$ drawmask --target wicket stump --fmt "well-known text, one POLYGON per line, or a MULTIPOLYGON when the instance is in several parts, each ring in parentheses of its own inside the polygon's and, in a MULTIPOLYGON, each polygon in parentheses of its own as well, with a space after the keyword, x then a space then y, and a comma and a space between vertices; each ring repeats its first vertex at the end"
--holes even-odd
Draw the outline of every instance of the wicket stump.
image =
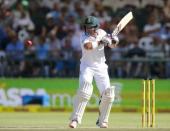
POLYGON ((154 127, 155 125, 155 80, 143 80, 143 84, 142 97, 142 126, 143 128, 146 127, 147 124, 147 127, 154 127), (150 99, 151 97, 151 101, 150 99))

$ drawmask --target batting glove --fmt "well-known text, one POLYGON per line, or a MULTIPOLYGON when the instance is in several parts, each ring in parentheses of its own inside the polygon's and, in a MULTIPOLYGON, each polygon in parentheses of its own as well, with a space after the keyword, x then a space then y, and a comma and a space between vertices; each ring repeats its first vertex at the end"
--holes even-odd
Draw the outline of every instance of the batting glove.
POLYGON ((107 35, 105 36, 101 39, 100 44, 103 44, 104 46, 108 46, 112 44, 112 38, 111 40, 110 36, 107 35))
POLYGON ((111 35, 112 37, 111 36, 112 40, 112 44, 117 45, 119 43, 119 39, 117 35, 111 35))

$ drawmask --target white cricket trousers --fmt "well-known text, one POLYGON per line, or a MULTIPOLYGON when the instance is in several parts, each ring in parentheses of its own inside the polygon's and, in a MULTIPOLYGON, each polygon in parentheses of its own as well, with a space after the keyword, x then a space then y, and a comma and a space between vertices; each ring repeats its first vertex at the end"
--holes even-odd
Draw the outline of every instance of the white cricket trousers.
MULTIPOLYGON (((108 66, 104 63, 101 64, 94 67, 92 66, 88 66, 81 64, 80 67, 80 71, 79 82, 80 84, 78 85, 82 85, 83 82, 87 82, 92 84, 93 80, 93 77, 95 81, 100 94, 101 96, 103 92, 104 91, 108 88, 110 88, 110 81, 108 73, 108 66)), ((79 88, 81 88, 80 86, 79 88)))
POLYGON ((81 123, 82 118, 84 113, 85 108, 92 94, 93 90, 92 82, 94 77, 97 87, 99 90, 100 95, 102 96, 103 92, 108 88, 110 88, 110 81, 108 73, 108 66, 104 63, 102 64, 101 64, 96 67, 92 67, 84 65, 81 64, 80 67, 79 85, 79 88, 76 95, 73 105, 74 106, 73 111, 71 118, 71 121, 75 120, 79 123, 81 123))

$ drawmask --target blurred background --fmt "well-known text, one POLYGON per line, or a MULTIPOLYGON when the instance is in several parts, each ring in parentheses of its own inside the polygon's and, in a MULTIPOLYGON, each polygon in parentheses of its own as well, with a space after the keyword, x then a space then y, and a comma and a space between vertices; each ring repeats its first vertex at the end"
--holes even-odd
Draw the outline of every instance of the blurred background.
MULTIPOLYGON (((81 56, 80 39, 83 29, 81 26, 81 18, 88 15, 93 15, 99 18, 100 23, 100 27, 110 34, 116 25, 127 12, 132 11, 134 18, 118 36, 120 40, 118 47, 113 49, 105 48, 105 52, 109 69, 109 73, 111 80, 111 84, 116 86, 116 99, 113 108, 114 111, 129 112, 138 112, 141 108, 142 79, 147 77, 156 78, 156 112, 170 112, 170 93, 169 89, 170 77, 170 0, 80 0, 0 0, 0 111, 4 111, 8 112, 13 111, 63 111, 67 110, 71 111, 72 107, 72 101, 78 86, 79 66, 81 56), (34 107, 31 105, 39 105, 34 107), (30 109, 28 105, 32 106, 30 109)), ((94 94, 88 106, 89 111, 97 111, 98 103, 98 92, 95 87, 94 94)))
POLYGON ((117 48, 113 49, 106 48, 107 63, 109 64, 109 73, 112 78, 142 78, 148 76, 159 78, 170 78, 170 2, 167 0, 133 0, 133 3, 129 0, 80 0, 82 1, 74 0, 5 0, 1 0, 0 3, 0 76, 3 77, 78 77, 79 71, 79 62, 81 57, 80 40, 80 36, 83 31, 80 24, 81 22, 81 18, 88 15, 93 15, 99 18, 101 26, 106 32, 111 33, 115 26, 119 21, 128 11, 132 11, 134 15, 134 20, 119 34, 120 42, 119 46, 117 48))

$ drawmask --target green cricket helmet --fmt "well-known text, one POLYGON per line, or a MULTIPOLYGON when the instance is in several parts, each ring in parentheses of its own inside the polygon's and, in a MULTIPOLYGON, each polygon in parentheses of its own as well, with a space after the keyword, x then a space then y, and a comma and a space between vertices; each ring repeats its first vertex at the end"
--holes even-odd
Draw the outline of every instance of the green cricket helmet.
POLYGON ((96 17, 92 16, 88 16, 84 18, 83 22, 83 26, 89 28, 98 28, 99 26, 99 21, 96 17))

